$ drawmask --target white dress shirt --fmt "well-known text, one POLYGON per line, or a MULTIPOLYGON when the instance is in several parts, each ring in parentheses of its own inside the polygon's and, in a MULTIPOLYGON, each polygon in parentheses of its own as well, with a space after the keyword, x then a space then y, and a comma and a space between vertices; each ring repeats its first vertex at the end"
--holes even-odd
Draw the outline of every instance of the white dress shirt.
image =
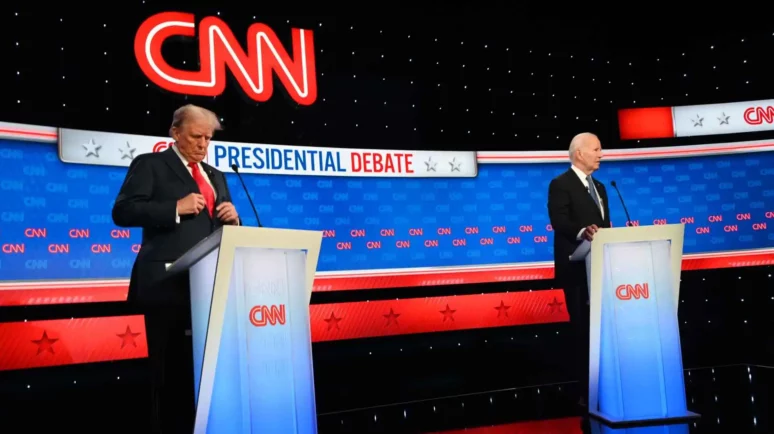
MULTIPOLYGON (((181 160, 181 161, 186 168, 189 174, 193 177, 193 173, 192 168, 188 165, 189 163, 187 159, 181 154, 175 143, 172 148, 177 155, 181 160)), ((200 172, 205 180, 209 185, 212 189, 213 194, 215 203, 217 200, 217 192, 208 176, 207 176, 201 163, 197 163, 200 172)), ((176 223, 180 224, 180 218, 176 206, 176 223)))
MULTIPOLYGON (((578 176, 588 191, 589 189, 589 185, 587 179, 587 175, 580 169, 573 165, 572 164, 571 168, 578 176)), ((597 196, 600 206, 600 211, 604 220, 604 207, 602 199, 595 185, 594 187, 594 191, 597 196)), ((581 240, 584 232, 587 228, 583 228, 578 234, 576 238, 577 240, 581 240)))

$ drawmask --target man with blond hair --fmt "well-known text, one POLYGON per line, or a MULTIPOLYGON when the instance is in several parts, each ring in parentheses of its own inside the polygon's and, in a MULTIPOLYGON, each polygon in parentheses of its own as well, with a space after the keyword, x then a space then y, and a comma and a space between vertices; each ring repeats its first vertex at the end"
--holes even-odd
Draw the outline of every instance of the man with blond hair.
POLYGON ((175 142, 166 151, 139 155, 131 163, 112 210, 113 220, 117 226, 142 228, 142 243, 132 270, 129 289, 129 300, 145 313, 149 355, 154 371, 155 421, 157 425, 170 425, 162 431, 172 430, 176 423, 192 421, 193 401, 192 366, 190 338, 185 338, 185 331, 190 328, 190 298, 188 272, 173 277, 167 275, 165 267, 223 225, 239 225, 240 220, 223 173, 204 162, 213 133, 221 128, 217 116, 209 110, 192 105, 186 105, 175 111, 169 133, 175 142))
POLYGON ((597 136, 591 133, 582 133, 575 136, 570 143, 569 152, 570 168, 550 182, 548 192, 548 212, 554 234, 554 248, 555 282, 564 289, 567 311, 569 312, 575 346, 572 350, 574 373, 579 377, 580 389, 580 404, 585 407, 588 397, 589 357, 589 297, 585 261, 570 262, 569 258, 583 240, 591 241, 599 228, 610 228, 610 220, 607 194, 604 185, 592 177, 593 173, 599 169, 602 156, 601 144, 597 136))

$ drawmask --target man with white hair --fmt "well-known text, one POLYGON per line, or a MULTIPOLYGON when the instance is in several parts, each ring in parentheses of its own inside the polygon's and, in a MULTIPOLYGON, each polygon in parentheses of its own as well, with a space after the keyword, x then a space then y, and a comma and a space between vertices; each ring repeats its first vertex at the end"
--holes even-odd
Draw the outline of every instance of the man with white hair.
POLYGON ((154 370, 154 423, 169 425, 168 429, 173 430, 193 417, 193 380, 190 337, 186 341, 185 330, 190 329, 190 298, 188 273, 167 277, 166 266, 223 225, 239 225, 240 220, 223 173, 204 162, 213 132, 222 128, 214 112, 192 105, 186 105, 175 111, 169 133, 176 142, 163 152, 143 154, 133 158, 112 210, 113 221, 120 227, 142 227, 142 244, 133 266, 129 288, 129 301, 135 304, 146 315, 146 328, 150 359, 154 370))
POLYGON ((601 143, 595 134, 588 133, 580 133, 572 139, 569 150, 570 168, 550 182, 548 194, 548 211, 554 235, 555 282, 564 289, 566 304, 574 334, 574 363, 580 382, 580 403, 585 407, 588 396, 589 356, 589 297, 585 261, 572 262, 568 259, 583 240, 592 240, 596 232, 601 228, 610 228, 610 220, 607 195, 604 185, 591 176, 599 168, 602 155, 601 143))

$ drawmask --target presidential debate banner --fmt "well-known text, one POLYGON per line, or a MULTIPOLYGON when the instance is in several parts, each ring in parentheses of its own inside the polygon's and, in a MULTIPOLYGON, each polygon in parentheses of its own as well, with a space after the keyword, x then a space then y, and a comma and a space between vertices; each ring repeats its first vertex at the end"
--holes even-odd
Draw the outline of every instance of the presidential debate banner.
MULTIPOLYGON (((450 152, 349 149, 217 142, 213 141, 205 161, 223 172, 232 173, 232 165, 236 163, 241 173, 268 175, 299 175, 303 176, 408 178, 447 177, 476 177, 476 152, 450 152)), ((114 166, 129 166, 135 155, 152 152, 161 152, 174 143, 169 138, 66 129, 60 129, 59 152, 60 159, 66 163, 73 163, 114 166)))
MULTIPOLYGON (((257 225, 246 195, 230 166, 238 165, 264 226, 322 231, 324 236, 314 291, 360 290, 501 281, 549 279, 553 277, 552 230, 546 208, 548 182, 569 168, 566 152, 446 152, 434 151, 345 149, 221 142, 215 140, 210 146, 208 162, 226 173, 236 207, 247 225, 257 225)), ((0 204, 0 306, 125 300, 129 275, 141 241, 141 230, 115 227, 110 210, 131 161, 142 153, 163 152, 170 144, 169 138, 0 123, 0 159, 4 169, 0 175, 0 186, 4 199, 0 204)), ((685 269, 774 264, 774 232, 768 225, 774 217, 774 140, 660 148, 606 151, 601 170, 594 176, 607 185, 615 179, 626 202, 633 225, 685 223, 685 269)), ((625 214, 613 187, 608 187, 613 226, 627 225, 625 214)))

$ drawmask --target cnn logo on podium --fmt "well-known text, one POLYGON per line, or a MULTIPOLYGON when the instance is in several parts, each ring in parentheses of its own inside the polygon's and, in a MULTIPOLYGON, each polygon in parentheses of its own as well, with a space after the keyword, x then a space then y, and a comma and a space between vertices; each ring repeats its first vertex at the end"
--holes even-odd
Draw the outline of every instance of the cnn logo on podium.
POLYGON ((257 327, 263 327, 270 323, 273 327, 278 324, 285 325, 286 321, 286 315, 285 304, 278 305, 280 306, 274 305, 269 306, 263 305, 255 305, 250 311, 250 317, 249 317, 251 324, 257 327))
POLYGON ((640 298, 647 299, 649 298, 649 292, 648 283, 644 283, 642 284, 633 284, 635 285, 627 284, 619 285, 616 289, 615 293, 617 298, 621 300, 630 300, 633 298, 639 300, 640 298))

